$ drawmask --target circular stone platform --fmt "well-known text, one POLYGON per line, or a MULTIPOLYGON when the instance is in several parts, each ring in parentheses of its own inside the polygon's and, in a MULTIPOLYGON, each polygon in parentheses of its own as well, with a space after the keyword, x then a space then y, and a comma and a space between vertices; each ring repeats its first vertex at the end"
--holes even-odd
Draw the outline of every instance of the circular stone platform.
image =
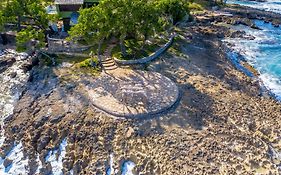
POLYGON ((168 78, 158 73, 154 72, 137 71, 125 69, 118 69, 114 71, 110 71, 110 73, 102 73, 101 77, 100 77, 90 84, 86 85, 86 90, 94 106, 112 115, 120 117, 127 117, 131 118, 138 117, 147 116, 160 113, 165 111, 172 107, 175 104, 179 97, 179 91, 177 86, 168 78))

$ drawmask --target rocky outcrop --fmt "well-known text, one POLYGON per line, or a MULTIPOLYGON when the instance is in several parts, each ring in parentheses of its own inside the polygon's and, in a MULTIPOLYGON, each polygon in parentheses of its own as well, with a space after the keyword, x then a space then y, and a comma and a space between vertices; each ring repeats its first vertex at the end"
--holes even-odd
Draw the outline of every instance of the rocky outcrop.
POLYGON ((281 14, 278 14, 273 12, 269 12, 252 8, 248 7, 245 7, 237 5, 232 5, 230 8, 226 8, 222 9, 226 12, 229 12, 236 16, 239 16, 240 18, 249 19, 255 19, 262 20, 267 22, 271 22, 274 26, 278 27, 281 23, 281 14))

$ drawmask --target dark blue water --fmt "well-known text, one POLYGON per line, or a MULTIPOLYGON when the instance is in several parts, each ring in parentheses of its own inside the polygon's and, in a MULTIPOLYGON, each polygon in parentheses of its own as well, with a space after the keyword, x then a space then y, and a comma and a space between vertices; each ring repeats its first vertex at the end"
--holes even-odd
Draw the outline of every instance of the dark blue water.
MULTIPOLYGON (((237 39, 230 39, 224 40, 227 42, 232 44, 234 52, 242 55, 255 69, 259 71, 261 79, 265 87, 271 91, 277 98, 279 100, 281 100, 281 27, 275 27, 270 24, 263 21, 256 20, 255 22, 258 27, 263 30, 257 30, 253 29, 243 26, 235 26, 234 29, 247 31, 246 33, 255 37, 255 40, 237 39)), ((236 3, 266 10, 277 11, 281 12, 281 0, 272 0, 268 2, 260 3, 262 2, 254 2, 240 1, 228 0, 228 3, 236 3), (274 8, 271 10, 272 5, 274 8)))

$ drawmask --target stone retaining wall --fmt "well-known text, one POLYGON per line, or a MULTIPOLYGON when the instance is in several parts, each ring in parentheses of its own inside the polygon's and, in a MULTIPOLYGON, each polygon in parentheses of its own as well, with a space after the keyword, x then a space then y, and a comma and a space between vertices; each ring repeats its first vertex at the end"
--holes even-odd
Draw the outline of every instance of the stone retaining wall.
POLYGON ((81 52, 90 48, 93 45, 88 46, 84 46, 78 45, 74 43, 67 41, 64 39, 50 38, 52 37, 47 36, 48 42, 48 50, 51 52, 70 52, 74 53, 77 52, 81 52))
POLYGON ((172 35, 168 42, 162 47, 156 51, 156 52, 151 55, 150 56, 139 59, 133 60, 122 60, 115 58, 114 59, 115 62, 120 65, 129 65, 140 64, 144 64, 152 61, 157 58, 165 51, 170 47, 173 42, 174 39, 176 35, 175 33, 174 35, 172 35))

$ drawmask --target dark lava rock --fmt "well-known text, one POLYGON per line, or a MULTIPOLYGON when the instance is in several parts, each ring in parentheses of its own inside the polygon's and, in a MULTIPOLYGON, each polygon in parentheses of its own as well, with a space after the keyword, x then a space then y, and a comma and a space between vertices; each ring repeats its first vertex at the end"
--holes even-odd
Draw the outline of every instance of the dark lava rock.
POLYGON ((82 170, 82 160, 78 160, 74 163, 73 168, 73 172, 79 174, 82 170))
POLYGON ((73 166, 74 160, 74 158, 65 158, 63 162, 63 167, 65 167, 67 171, 71 170, 73 166))
POLYGON ((21 70, 22 68, 25 73, 31 70, 32 68, 32 64, 28 63, 27 63, 23 65, 22 64, 21 68, 21 70))
POLYGON ((261 29, 254 24, 253 23, 250 27, 254 29, 261 30, 263 29, 261 29))
POLYGON ((35 56, 29 58, 30 60, 26 63, 23 65, 22 65, 21 69, 25 70, 24 71, 24 72, 28 72, 29 71, 35 66, 39 64, 39 60, 38 56, 35 55, 35 56))
POLYGON ((224 34, 222 33, 218 33, 217 36, 219 38, 224 38, 224 34))
POLYGON ((234 31, 230 33, 229 37, 234 38, 243 38, 243 36, 247 33, 244 31, 234 31))
POLYGON ((1 59, 0 62, 0 67, 10 66, 17 61, 16 60, 15 58, 3 58, 5 59, 1 59))
POLYGON ((9 167, 12 163, 12 159, 11 161, 10 159, 6 158, 3 163, 3 164, 5 168, 9 167))
POLYGON ((10 77, 13 78, 14 78, 18 75, 17 74, 16 72, 12 72, 11 74, 10 72, 10 77))
POLYGON ((42 116, 38 118, 37 117, 37 121, 36 119, 35 122, 34 127, 37 128, 43 125, 44 125, 44 123, 50 118, 47 116, 42 116))
POLYGON ((63 115, 59 115, 54 117, 49 121, 52 123, 58 123, 65 115, 66 114, 61 114, 63 115))
POLYGON ((50 163, 51 162, 47 162, 44 166, 43 164, 43 167, 40 172, 43 174, 41 175, 48 175, 52 174, 52 167, 50 163))
POLYGON ((6 138, 6 139, 3 145, 1 146, 0 153, 1 158, 5 158, 7 155, 11 150, 14 146, 14 140, 13 140, 6 138))
POLYGON ((42 137, 41 137, 39 141, 38 140, 37 150, 40 152, 41 151, 47 146, 51 139, 50 136, 46 136, 46 135, 42 137))
POLYGON ((77 86, 73 83, 69 83, 65 85, 66 89, 69 90, 73 89, 77 86))

